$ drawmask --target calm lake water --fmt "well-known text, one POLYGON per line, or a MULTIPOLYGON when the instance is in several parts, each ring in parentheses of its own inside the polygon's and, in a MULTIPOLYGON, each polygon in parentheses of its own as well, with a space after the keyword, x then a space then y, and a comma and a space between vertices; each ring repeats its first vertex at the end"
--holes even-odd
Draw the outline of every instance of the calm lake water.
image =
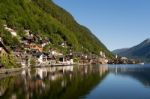
POLYGON ((41 68, 29 69, 16 74, 2 75, 0 75, 0 99, 150 99, 150 65, 98 65, 96 66, 71 66, 57 67, 41 68))

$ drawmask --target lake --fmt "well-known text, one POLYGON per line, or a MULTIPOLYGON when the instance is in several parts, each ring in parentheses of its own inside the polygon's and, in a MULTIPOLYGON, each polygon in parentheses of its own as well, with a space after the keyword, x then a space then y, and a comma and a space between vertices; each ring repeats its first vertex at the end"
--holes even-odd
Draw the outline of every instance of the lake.
POLYGON ((0 75, 0 99, 150 99, 150 65, 146 64, 148 65, 104 65, 82 66, 63 66, 55 67, 41 68, 27 69, 18 73, 5 75, 0 75))

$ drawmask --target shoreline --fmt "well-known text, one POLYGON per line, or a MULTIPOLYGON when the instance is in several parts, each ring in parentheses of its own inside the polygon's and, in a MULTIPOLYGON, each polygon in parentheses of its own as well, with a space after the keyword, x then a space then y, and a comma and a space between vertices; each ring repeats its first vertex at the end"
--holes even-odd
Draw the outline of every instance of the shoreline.
POLYGON ((0 75, 3 74, 5 74, 16 73, 26 69, 30 67, 26 67, 24 68, 16 68, 4 69, 0 69, 0 75))
MULTIPOLYGON (((73 64, 67 65, 59 64, 55 64, 57 65, 45 66, 37 66, 27 67, 21 68, 23 67, 17 68, 4 69, 0 69, 0 75, 4 74, 8 74, 17 73, 30 68, 38 68, 49 67, 53 67, 66 66, 71 66, 76 65, 81 66, 92 65, 90 64, 73 64)), ((100 64, 103 65, 105 64, 100 64)), ((107 64, 110 65, 112 64, 107 64)), ((114 65, 113 63, 112 65, 114 65)))
POLYGON ((89 65, 91 64, 66 64, 68 65, 64 64, 53 64, 55 65, 51 65, 47 66, 49 65, 42 66, 38 66, 26 67, 15 68, 11 68, 5 69, 7 68, 1 68, 0 71, 0 75, 3 74, 8 74, 20 72, 27 69, 32 68, 36 68, 49 67, 53 67, 66 66, 70 66, 77 65, 82 66, 89 65))

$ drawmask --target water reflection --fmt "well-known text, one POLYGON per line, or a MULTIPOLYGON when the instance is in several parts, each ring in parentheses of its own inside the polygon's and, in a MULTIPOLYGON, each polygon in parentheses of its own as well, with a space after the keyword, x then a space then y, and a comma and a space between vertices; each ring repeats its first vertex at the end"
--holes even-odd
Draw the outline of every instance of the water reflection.
POLYGON ((149 87, 150 87, 150 65, 148 64, 146 65, 113 65, 109 66, 109 72, 117 75, 126 76, 130 77, 137 80, 143 84, 144 86, 149 87))
POLYGON ((61 66, 57 67, 41 68, 28 69, 16 74, 2 75, 0 75, 0 99, 86 99, 84 98, 91 99, 100 99, 98 98, 106 99, 104 98, 111 99, 116 99, 116 97, 120 97, 123 99, 131 99, 135 98, 134 93, 139 93, 135 95, 138 97, 136 98, 141 97, 144 99, 149 99, 150 97, 149 93, 150 91, 150 65, 108 65, 110 66, 105 65, 95 66, 97 65, 94 66, 61 66), (125 96, 125 98, 122 97, 125 96))
POLYGON ((58 67, 41 68, 29 69, 25 70, 18 74, 11 75, 7 77, 4 77, 3 78, 1 74, 0 77, 2 77, 0 80, 0 98, 3 99, 50 99, 77 99, 82 97, 89 93, 97 84, 99 84, 108 73, 108 66, 61 66, 58 67))
POLYGON ((89 94, 85 95, 84 99, 150 99, 150 65, 109 65, 108 68, 108 72, 109 72, 103 81, 103 82, 98 84, 97 87, 92 90, 89 94))

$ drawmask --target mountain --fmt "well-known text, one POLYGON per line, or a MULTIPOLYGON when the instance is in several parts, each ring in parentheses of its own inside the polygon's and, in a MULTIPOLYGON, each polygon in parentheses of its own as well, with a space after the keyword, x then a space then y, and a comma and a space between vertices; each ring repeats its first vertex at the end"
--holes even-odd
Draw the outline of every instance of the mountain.
POLYGON ((111 51, 115 54, 119 54, 129 49, 127 48, 121 48, 123 49, 118 49, 111 51))
POLYGON ((121 56, 125 56, 131 58, 139 59, 143 61, 150 62, 150 39, 147 39, 145 40, 139 44, 130 48, 125 49, 121 49, 115 50, 112 52, 118 54, 121 56))
POLYGON ((48 37, 52 43, 52 45, 50 46, 57 48, 61 50, 69 50, 64 48, 60 48, 59 43, 62 42, 66 42, 68 46, 74 50, 75 51, 79 51, 89 53, 99 54, 100 50, 106 53, 106 56, 110 57, 112 56, 111 52, 107 49, 95 35, 93 35, 89 29, 83 26, 76 22, 72 15, 71 15, 66 11, 62 8, 58 6, 51 0, 0 0, 0 34, 4 41, 8 46, 11 46, 16 44, 17 39, 24 36, 24 30, 29 30, 33 32, 31 33, 38 35, 43 38, 48 37), (3 26, 5 23, 8 27, 13 29, 17 31, 18 38, 13 38, 4 30, 3 26))

